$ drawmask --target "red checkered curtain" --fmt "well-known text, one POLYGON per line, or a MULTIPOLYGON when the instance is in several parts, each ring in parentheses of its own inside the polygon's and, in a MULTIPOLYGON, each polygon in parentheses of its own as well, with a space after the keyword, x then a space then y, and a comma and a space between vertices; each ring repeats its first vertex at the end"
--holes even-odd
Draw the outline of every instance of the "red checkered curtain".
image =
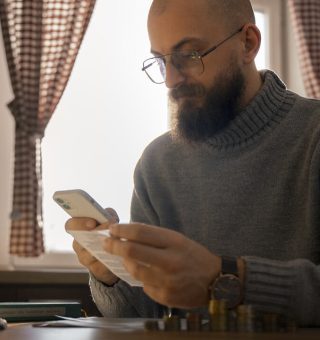
POLYGON ((302 74, 305 86, 306 92, 309 97, 320 99, 320 0, 288 0, 289 7, 294 28, 295 35, 297 39, 298 43, 300 63, 302 70, 302 74))
POLYGON ((95 0, 0 0, 0 15, 1 25, 9 71, 14 96, 14 100, 8 105, 15 119, 15 153, 13 203, 10 248, 11 254, 27 257, 37 256, 44 252, 42 221, 42 193, 41 142, 46 126, 52 115, 62 95, 73 67, 75 59, 88 24, 95 4, 95 0))

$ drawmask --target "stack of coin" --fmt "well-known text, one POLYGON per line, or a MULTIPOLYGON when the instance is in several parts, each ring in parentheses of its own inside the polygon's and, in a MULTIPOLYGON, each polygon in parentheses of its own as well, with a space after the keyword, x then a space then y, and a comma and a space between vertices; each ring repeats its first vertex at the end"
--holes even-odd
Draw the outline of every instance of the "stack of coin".
POLYGON ((227 330, 230 332, 237 332, 237 314, 235 310, 229 310, 228 313, 227 330))
POLYGON ((167 315, 163 317, 164 326, 164 330, 167 331, 180 331, 181 329, 181 321, 179 316, 177 315, 167 315))
POLYGON ((264 313, 263 316, 263 321, 264 331, 267 332, 279 332, 280 330, 279 314, 271 313, 264 313))
POLYGON ((187 331, 201 331, 202 329, 202 318, 201 314, 193 312, 189 312, 191 313, 187 313, 186 317, 187 327, 187 331))
POLYGON ((264 324, 263 313, 256 311, 255 310, 254 323, 254 330, 256 333, 260 333, 264 332, 264 324))
POLYGON ((296 332, 297 330, 297 325, 295 319, 292 317, 285 317, 285 331, 288 332, 296 332))
POLYGON ((255 330, 255 315, 254 311, 253 306, 249 305, 239 305, 237 308, 237 330, 240 332, 254 332, 255 330))
MULTIPOLYGON (((245 332, 249 333, 254 332, 295 332, 297 329, 297 325, 293 318, 286 315, 282 315, 268 312, 262 312, 261 310, 257 310, 251 305, 239 305, 236 309, 230 310, 227 307, 227 302, 224 300, 217 300, 213 299, 210 300, 208 309, 209 313, 209 324, 207 323, 203 327, 202 320, 202 314, 195 312, 190 312, 186 314, 186 319, 182 321, 186 321, 186 330, 189 332, 195 331, 196 332, 210 330, 216 332, 245 332)), ((145 320, 144 327, 146 331, 159 331, 159 329, 163 329, 165 331, 181 331, 181 321, 179 315, 171 315, 173 314, 163 316, 163 325, 159 324, 159 320, 145 320)), ((185 331, 185 325, 183 322, 183 328, 185 331)))
POLYGON ((146 320, 144 323, 144 329, 147 331, 159 331, 159 325, 158 320, 146 320))
POLYGON ((209 303, 209 310, 211 330, 213 331, 220 332, 224 332, 228 330, 227 328, 228 322, 228 314, 227 303, 225 300, 221 300, 211 299, 209 303))

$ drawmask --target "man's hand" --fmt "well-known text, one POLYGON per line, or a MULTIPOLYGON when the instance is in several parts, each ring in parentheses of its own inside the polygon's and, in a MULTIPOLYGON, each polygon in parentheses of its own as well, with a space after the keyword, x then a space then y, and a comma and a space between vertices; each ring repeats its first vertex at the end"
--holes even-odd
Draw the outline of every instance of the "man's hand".
POLYGON ((143 282, 143 288, 146 294, 159 303, 172 307, 183 308, 192 308, 207 305, 209 294, 208 288, 212 282, 218 275, 220 271, 221 262, 219 257, 211 253, 203 246, 177 232, 168 229, 136 223, 131 224, 115 224, 109 227, 112 238, 107 238, 105 242, 105 248, 109 253, 123 257, 125 267, 134 278, 143 282))
MULTIPOLYGON (((118 281, 118 277, 113 274, 109 269, 94 257, 84 248, 80 244, 74 240, 73 243, 73 248, 78 257, 79 262, 89 270, 94 276, 98 280, 108 285, 112 285, 118 281)), ((118 222, 118 217, 114 210, 108 207, 108 212, 114 217, 111 221, 97 226, 97 222, 93 219, 87 218, 72 218, 67 221, 65 226, 66 230, 84 230, 89 231, 94 229, 97 230, 108 229, 109 225, 113 223, 118 222)))

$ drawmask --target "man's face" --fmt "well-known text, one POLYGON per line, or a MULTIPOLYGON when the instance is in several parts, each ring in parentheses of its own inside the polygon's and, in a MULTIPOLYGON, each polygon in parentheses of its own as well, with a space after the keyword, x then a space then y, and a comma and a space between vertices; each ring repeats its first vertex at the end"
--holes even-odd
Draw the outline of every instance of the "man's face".
POLYGON ((239 108, 239 102, 243 94, 245 87, 245 79, 239 66, 234 62, 229 64, 228 70, 222 70, 217 74, 210 87, 206 87, 200 82, 195 82, 188 84, 182 84, 169 92, 171 100, 176 104, 173 114, 173 135, 180 140, 190 142, 206 142, 215 135, 226 127, 235 117, 239 108))
MULTIPOLYGON (((172 65, 168 64, 166 84, 169 89, 170 98, 175 103, 174 122, 173 131, 175 136, 187 142, 204 142, 228 125, 235 115, 238 109, 238 103, 241 98, 245 88, 245 80, 238 59, 233 38, 203 59, 204 67, 204 72, 198 75, 182 73, 175 69, 172 65)), ((227 32, 211 17, 207 13, 204 0, 176 0, 171 2, 163 13, 150 15, 148 25, 152 50, 155 55, 168 54, 177 50, 182 51, 196 50, 201 53, 227 37, 233 32, 227 32)))

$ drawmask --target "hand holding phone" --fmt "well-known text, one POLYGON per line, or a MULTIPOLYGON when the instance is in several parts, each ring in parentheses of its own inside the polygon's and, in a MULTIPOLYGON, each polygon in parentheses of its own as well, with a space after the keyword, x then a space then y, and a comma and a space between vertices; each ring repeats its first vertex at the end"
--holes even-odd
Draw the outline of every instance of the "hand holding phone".
MULTIPOLYGON (((142 286, 141 282, 136 280, 127 272, 122 263, 121 257, 109 254, 103 249, 103 241, 105 237, 109 237, 109 233, 107 229, 102 230, 94 229, 89 231, 88 228, 84 228, 86 220, 72 219, 67 222, 66 231, 75 238, 74 249, 78 256, 80 262, 90 270, 96 278, 108 284, 114 283, 118 277, 130 284, 134 286, 142 286), (96 259, 99 260, 100 263, 96 263, 96 259), (86 252, 82 251, 84 247, 86 252), (102 268, 100 264, 104 266, 102 268)), ((72 190, 58 191, 54 193, 53 197, 57 204, 65 210, 70 216, 75 217, 92 218, 101 224, 116 222, 114 215, 104 209, 87 193, 79 189, 72 190)))
POLYGON ((88 217, 94 219, 101 224, 110 221, 114 221, 114 217, 108 211, 104 209, 87 193, 83 190, 79 189, 72 190, 56 191, 52 197, 60 207, 66 211, 71 217, 88 217))

